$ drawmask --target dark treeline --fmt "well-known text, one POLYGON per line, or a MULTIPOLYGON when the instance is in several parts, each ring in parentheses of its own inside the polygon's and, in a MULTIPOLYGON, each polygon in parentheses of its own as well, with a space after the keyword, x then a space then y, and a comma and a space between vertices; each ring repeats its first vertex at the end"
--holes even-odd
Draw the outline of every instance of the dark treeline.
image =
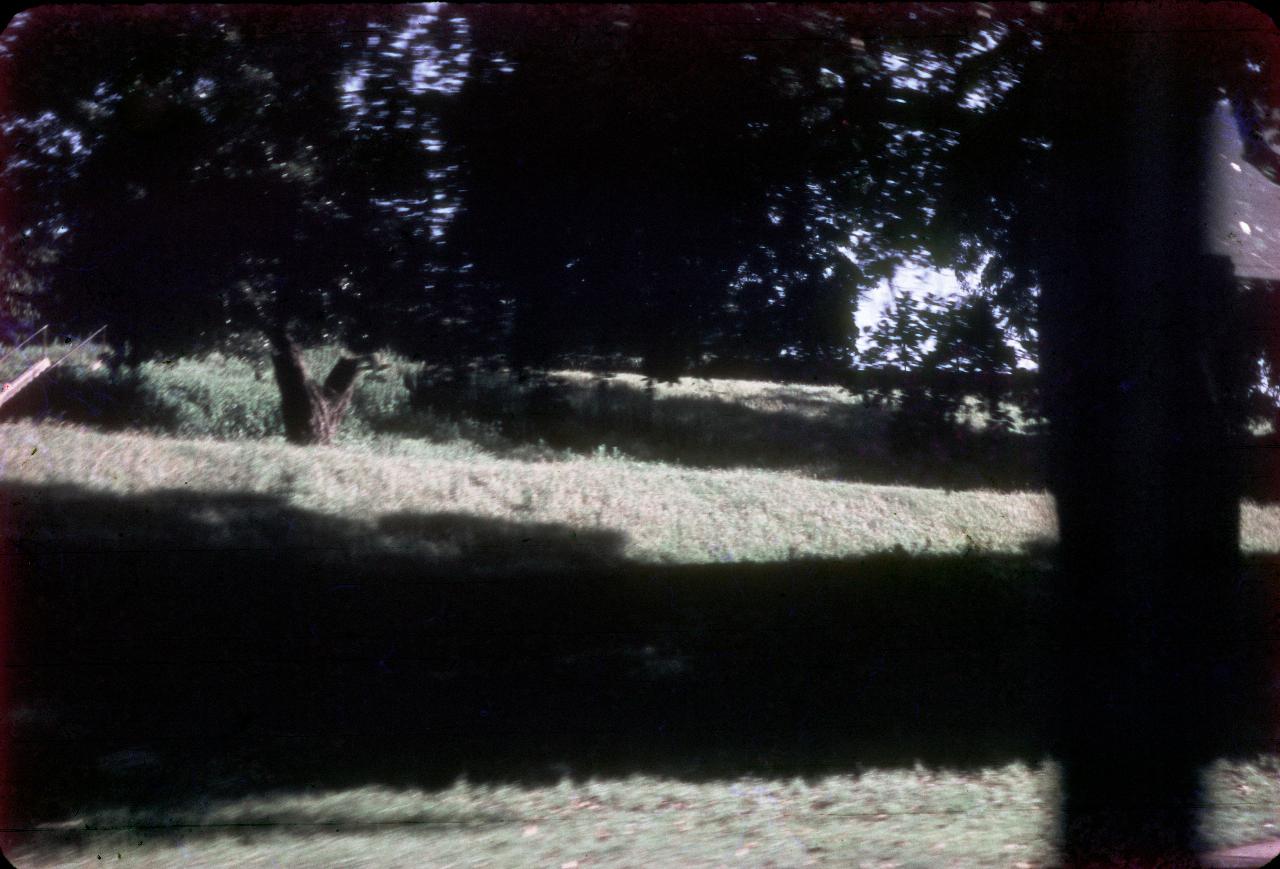
MULTIPOLYGON (((346 344, 358 373, 364 354, 383 347, 445 368, 487 359, 525 376, 577 359, 614 360, 661 381, 701 372, 846 382, 856 369, 914 371, 915 389, 954 407, 957 390, 1034 407, 1034 393, 1002 389, 1015 380, 1014 338, 1035 358, 1038 268, 1032 228, 1056 131, 1034 69, 1053 53, 1049 17, 1033 9, 925 6, 915 10, 743 6, 477 6, 426 8, 36 10, 14 21, 0 49, 5 69, 3 263, 11 278, 7 312, 82 334, 102 324, 126 361, 208 348, 246 331, 268 339, 294 440, 327 440, 356 379, 312 380, 296 345, 324 341, 346 344), (904 296, 857 354, 853 312, 859 300, 908 262, 977 276, 965 297, 923 305, 904 296)), ((1245 48, 1220 78, 1243 103, 1242 66, 1245 48)))
MULTIPOLYGON (((833 199, 843 180, 835 166, 871 142, 827 136, 844 121, 825 103, 841 103, 837 72, 825 69, 821 44, 840 38, 836 22, 806 10, 780 12, 738 7, 684 10, 652 7, 527 10, 490 8, 473 15, 478 53, 501 52, 515 67, 509 75, 469 81, 447 126, 466 163, 468 189, 454 229, 457 251, 475 271, 453 271, 508 313, 504 331, 515 365, 537 367, 568 351, 624 352, 642 359, 644 373, 669 380, 710 355, 747 360, 775 359, 785 348, 818 359, 847 354, 859 273, 836 248, 847 243, 857 215, 833 199)), ((847 75, 862 59, 838 49, 847 75)))
MULTIPOLYGON (((527 374, 579 357, 635 359, 641 372, 666 381, 694 371, 794 373, 801 379, 839 379, 853 367, 856 301, 906 261, 971 269, 980 263, 983 232, 969 208, 975 196, 943 171, 966 130, 986 112, 964 95, 1001 90, 1028 49, 1032 22, 965 18, 967 33, 936 38, 939 22, 848 18, 838 10, 744 6, 680 8, 643 6, 306 9, 38 10, 17 21, 6 36, 6 265, 21 279, 8 307, 72 332, 110 323, 109 336, 129 362, 213 346, 231 333, 255 331, 270 343, 286 404, 298 405, 300 439, 325 439, 325 407, 343 400, 295 365, 297 342, 342 341, 354 356, 385 347, 438 365, 490 359, 527 374), (929 67, 916 90, 898 83, 907 59, 929 67)), ((863 361, 1000 376, 1014 369, 1006 336, 1034 344, 1030 272, 988 265, 980 292, 927 322, 915 310, 879 332, 863 361)))

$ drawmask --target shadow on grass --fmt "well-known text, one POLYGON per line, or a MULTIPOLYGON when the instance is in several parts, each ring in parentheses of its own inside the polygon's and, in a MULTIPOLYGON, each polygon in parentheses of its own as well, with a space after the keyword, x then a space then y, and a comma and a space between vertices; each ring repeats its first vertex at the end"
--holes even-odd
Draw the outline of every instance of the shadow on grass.
MULTIPOLYGON (((1044 756, 1049 736, 1048 566, 1043 556, 878 557, 765 564, 653 566, 625 563, 618 533, 452 515, 394 515, 366 524, 294 509, 269 497, 166 493, 134 498, 107 497, 72 488, 8 486, 3 507, 13 581, 9 593, 12 762, 18 822, 59 821, 102 806, 156 807, 290 789, 385 785, 440 787, 458 780, 540 783, 571 775, 667 774, 696 780, 733 775, 815 775, 916 763, 966 769, 1044 756)), ((1230 746, 1255 751, 1257 704, 1241 699, 1230 746)), ((1223 660, 1245 666, 1236 649, 1221 649, 1223 660)), ((1269 577, 1277 565, 1257 561, 1254 573, 1269 577)))
MULTIPOLYGON (((496 452, 520 453, 537 444, 583 454, 613 450, 634 458, 704 468, 739 467, 802 470, 825 478, 963 489, 1026 490, 1044 488, 1042 445, 1038 437, 962 429, 900 450, 891 449, 887 435, 888 410, 816 397, 785 383, 759 393, 755 399, 775 406, 769 410, 751 406, 739 398, 651 393, 635 383, 618 379, 574 380, 554 376, 521 384, 503 373, 461 371, 456 377, 432 380, 423 376, 411 384, 411 404, 419 413, 419 437, 446 419, 458 425, 488 426, 497 434, 483 444, 496 452)), ((414 434, 412 417, 375 420, 375 428, 395 434, 414 434)))
MULTIPOLYGON (((433 437, 438 433, 473 439, 497 454, 526 455, 532 444, 584 454, 610 450, 635 458, 702 468, 759 468, 802 471, 830 479, 963 490, 1025 491, 1046 489, 1046 436, 959 427, 918 438, 901 449, 892 446, 890 410, 812 396, 792 384, 778 383, 756 397, 777 407, 767 410, 715 396, 650 394, 633 382, 607 378, 585 381, 553 376, 521 384, 500 372, 463 372, 457 378, 420 379, 411 384, 411 404, 419 414, 372 420, 372 429, 406 436, 433 437)), ((1234 446, 1241 461, 1243 494, 1259 502, 1280 502, 1280 437, 1243 435, 1234 446)))
POLYGON ((93 371, 71 366, 56 368, 42 375, 0 409, 0 422, 22 419, 55 420, 113 431, 135 428, 168 431, 176 431, 180 417, 179 409, 158 399, 139 372, 124 370, 114 377, 107 370, 93 371))
POLYGON ((1242 437, 1237 445, 1241 459, 1243 494, 1259 502, 1270 503, 1280 502, 1280 437, 1269 435, 1242 437))

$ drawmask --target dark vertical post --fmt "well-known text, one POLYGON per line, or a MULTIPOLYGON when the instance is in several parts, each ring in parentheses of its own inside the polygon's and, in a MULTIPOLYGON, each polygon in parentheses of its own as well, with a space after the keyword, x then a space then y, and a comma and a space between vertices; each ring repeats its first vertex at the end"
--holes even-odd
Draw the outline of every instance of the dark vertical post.
POLYGON ((1193 865, 1200 769, 1215 753, 1217 694, 1226 688, 1213 665, 1238 571, 1238 488, 1228 439, 1232 418, 1212 379, 1230 375, 1219 363, 1211 340, 1214 322, 1226 316, 1231 286, 1230 261, 1206 255, 1202 235, 1203 128, 1213 106, 1196 61, 1196 34, 1146 18, 1135 27, 1067 37, 1046 75, 1046 112, 1054 115, 1053 173, 1041 215, 1043 373, 1052 440, 1051 483, 1059 511, 1061 542, 1057 641, 1060 657, 1057 753, 1063 768, 1064 855, 1068 865, 1193 865))

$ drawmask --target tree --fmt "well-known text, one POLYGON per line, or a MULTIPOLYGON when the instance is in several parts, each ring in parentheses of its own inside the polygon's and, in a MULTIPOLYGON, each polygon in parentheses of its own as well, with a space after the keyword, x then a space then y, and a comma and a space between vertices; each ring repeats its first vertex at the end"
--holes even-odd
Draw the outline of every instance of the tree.
POLYGON ((879 385, 871 388, 868 393, 874 404, 881 405, 890 402, 895 387, 901 385, 901 375, 908 372, 919 372, 929 352, 928 342, 936 335, 940 301, 930 293, 918 300, 908 293, 899 293, 894 296, 891 307, 875 326, 868 327, 868 347, 858 358, 863 369, 881 375, 879 385), (890 372, 899 377, 883 377, 890 372))
POLYGON ((841 61, 842 74, 822 66, 825 58, 841 58, 841 49, 815 54, 814 41, 836 40, 826 12, 811 15, 753 6, 674 9, 639 7, 560 7, 549 9, 486 6, 468 8, 481 74, 471 77, 446 126, 464 161, 463 199, 454 237, 463 293, 492 294, 487 311, 509 310, 509 347, 514 365, 536 367, 569 352, 621 353, 642 357, 646 374, 670 379, 713 354, 775 360, 783 353, 814 361, 847 360, 852 341, 852 301, 878 277, 842 255, 861 202, 880 193, 851 185, 868 176, 858 150, 877 147, 877 140, 833 135, 852 117, 863 126, 857 105, 843 106, 872 68, 865 58, 841 61), (816 107, 803 97, 812 87, 825 103, 816 107))
POLYGON ((1230 444, 1241 423, 1239 398, 1247 383, 1226 324, 1233 310, 1231 264, 1205 254, 1202 143, 1214 104, 1224 92, 1238 100, 1250 99, 1244 72, 1271 28, 1243 7, 1185 7, 1056 8, 1030 27, 1014 84, 983 121, 962 132, 943 198, 950 220, 986 235, 1006 277, 991 289, 1012 306, 1038 284, 1041 375, 1051 433, 1050 481, 1058 504, 1061 551, 1058 646, 1063 653, 1056 752, 1064 768, 1067 861, 1088 866, 1105 854, 1150 866, 1162 861, 1192 865, 1199 768, 1219 750, 1241 674, 1223 638, 1231 636, 1237 583, 1239 478, 1230 444))
POLYGON ((42 273, 47 290, 33 299, 43 317, 67 331, 108 322, 108 334, 130 361, 210 343, 233 328, 258 328, 269 339, 289 440, 298 443, 325 443, 335 434, 368 351, 395 340, 400 314, 425 304, 426 264, 433 249, 433 212, 447 156, 433 139, 433 108, 455 88, 461 62, 435 45, 456 27, 450 22, 416 20, 403 10, 325 12, 319 28, 316 10, 204 8, 115 10, 47 8, 31 12, 3 41, 7 81, 5 186, 12 208, 3 216, 6 248, 42 273), (351 351, 322 385, 312 381, 296 341, 343 340, 351 351))
POLYGON ((972 383, 985 403, 986 415, 996 426, 1007 429, 1009 421, 1000 404, 1003 383, 1011 377, 1016 365, 1016 355, 1006 340, 1006 331, 999 321, 993 302, 989 297, 980 294, 965 299, 954 305, 938 331, 936 347, 927 360, 926 369, 948 375, 956 375, 967 385, 972 383))
MULTIPOLYGON (((656 341, 654 311, 676 324, 700 324, 703 310, 726 310, 774 349, 822 347, 829 317, 800 315, 830 304, 819 280, 832 264, 810 253, 829 202, 839 217, 829 247, 850 227, 858 230, 850 282, 862 287, 911 257, 982 275, 984 298, 955 337, 971 346, 952 362, 984 373, 1009 363, 994 352, 995 325, 1028 335, 1038 326, 1061 532, 1062 696, 1058 748, 1065 767, 1068 860, 1083 865, 1106 851, 1146 863, 1191 857, 1197 767, 1212 756, 1222 721, 1200 710, 1229 708, 1228 660, 1201 638, 1227 633, 1238 553, 1238 478, 1229 449, 1244 381, 1224 320, 1231 310, 1232 277, 1226 263, 1202 255, 1199 145, 1206 116, 1223 89, 1240 105, 1253 100, 1246 70, 1266 26, 1241 7, 1120 7, 1113 12, 1077 7, 968 7, 918 6, 906 19, 892 12, 784 8, 757 13, 773 38, 748 52, 761 70, 747 107, 722 129, 761 123, 762 135, 725 160, 739 182, 745 267, 725 256, 706 286, 714 298, 728 276, 728 302, 708 309, 679 282, 686 233, 653 230, 647 214, 708 214, 658 184, 681 176, 668 159, 679 136, 659 119, 658 163, 606 133, 621 121, 606 111, 600 139, 587 139, 586 162, 562 164, 594 111, 602 105, 579 85, 564 92, 517 79, 528 101, 548 92, 572 94, 556 128, 573 132, 545 141, 534 175, 558 180, 527 202, 605 189, 621 203, 616 210, 566 207, 567 214, 604 214, 603 222, 559 235, 563 222, 552 217, 520 264, 551 250, 526 311, 577 310, 556 292, 564 273, 600 250, 621 267, 585 272, 621 280, 597 298, 622 299, 638 335, 656 341), (609 171, 613 164, 643 167, 644 189, 609 171), (808 37, 800 52, 777 34, 808 37)), ((665 84, 659 110, 689 106, 663 76, 620 76, 592 69, 587 82, 624 82, 623 95, 665 84)), ((1252 139, 1247 156, 1261 160, 1271 152, 1252 139)), ((675 329, 674 357, 688 353, 675 329)), ((737 200, 710 186, 721 205, 737 200)))

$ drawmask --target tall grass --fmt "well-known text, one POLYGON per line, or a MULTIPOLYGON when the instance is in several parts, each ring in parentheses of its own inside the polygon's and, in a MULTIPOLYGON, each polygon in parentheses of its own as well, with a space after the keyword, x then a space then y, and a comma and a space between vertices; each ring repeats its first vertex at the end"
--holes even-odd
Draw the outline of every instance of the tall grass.
MULTIPOLYGON (((300 508, 371 520, 389 513, 461 513, 509 521, 555 523, 587 530, 610 529, 626 536, 625 557, 642 561, 688 563, 783 560, 798 557, 840 557, 896 548, 917 552, 1017 552, 1056 535, 1053 500, 1043 493, 958 492, 833 481, 768 470, 699 470, 609 456, 580 457, 558 462, 529 463, 495 455, 467 442, 440 444, 393 440, 328 448, 293 447, 282 443, 222 443, 91 432, 79 427, 18 423, 0 427, 0 478, 12 483, 83 486, 96 491, 133 495, 179 490, 272 495, 300 508)), ((1249 552, 1280 552, 1280 505, 1243 504, 1241 544, 1249 552)))
MULTIPOLYGON (((892 413, 838 387, 752 381, 687 378, 676 384, 649 384, 636 374, 599 375, 565 370, 523 383, 506 370, 458 369, 443 375, 425 372, 404 358, 390 357, 387 369, 361 377, 338 441, 380 451, 398 449, 406 440, 436 444, 470 445, 492 455, 538 462, 601 455, 703 468, 764 468, 795 471, 818 477, 922 485, 1024 489, 1041 487, 1037 446, 1032 438, 982 432, 982 417, 974 412, 965 430, 923 452, 895 452, 886 435, 892 413)), ((65 422, 111 431, 134 431, 190 438, 266 441, 282 438, 280 399, 268 358, 219 354, 154 360, 133 368, 102 365, 96 348, 87 348, 60 367, 44 375, 0 412, 0 420, 23 418, 65 422)), ((340 355, 338 348, 322 347, 305 351, 313 376, 320 380, 340 355)), ((0 364, 0 376, 11 380, 43 352, 31 347, 0 364)))
MULTIPOLYGON (((88 347, 39 379, 4 409, 4 419, 31 418, 69 422, 110 430, 133 430, 191 438, 210 438, 222 440, 260 440, 280 437, 283 431, 279 394, 269 362, 264 358, 255 359, 212 353, 201 356, 158 359, 133 367, 112 368, 100 361, 101 348, 88 347)), ((396 359, 389 370, 362 378, 345 427, 348 437, 367 437, 408 411, 407 394, 400 379, 407 362, 396 359)), ((42 348, 25 348, 0 364, 0 377, 10 381, 45 352, 42 348)), ((321 380, 340 354, 336 348, 315 348, 304 353, 314 376, 321 380)), ((50 356, 55 359, 68 349, 64 344, 50 347, 50 356)))
POLYGON ((371 787, 335 792, 282 794, 156 813, 107 811, 82 819, 83 824, 42 831, 20 853, 24 867, 99 865, 96 854, 152 865, 216 866, 284 865, 557 867, 878 866, 994 867, 1043 866, 1053 859, 1053 770, 1015 763, 991 771, 980 788, 966 776, 921 768, 819 778, 696 783, 639 775, 616 781, 563 782, 545 787, 493 786, 462 781, 442 792, 371 787), (167 828, 189 824, 185 837, 167 828))
MULTIPOLYGON (((338 791, 285 792, 234 801, 220 800, 158 812, 108 810, 39 831, 12 857, 25 867, 100 865, 96 855, 151 865, 215 865, 526 866, 771 866, 1022 867, 1052 866, 1056 857, 1055 802, 1058 796, 1056 766, 1014 763, 973 776, 920 767, 817 778, 697 783, 639 775, 616 781, 563 781, 549 786, 523 787, 459 782, 445 790, 431 792, 375 786, 338 791)), ((1212 799, 1202 832, 1205 848, 1223 848, 1276 832, 1280 818, 1266 808, 1280 800, 1276 758, 1249 764, 1216 763, 1207 779, 1212 799)))

